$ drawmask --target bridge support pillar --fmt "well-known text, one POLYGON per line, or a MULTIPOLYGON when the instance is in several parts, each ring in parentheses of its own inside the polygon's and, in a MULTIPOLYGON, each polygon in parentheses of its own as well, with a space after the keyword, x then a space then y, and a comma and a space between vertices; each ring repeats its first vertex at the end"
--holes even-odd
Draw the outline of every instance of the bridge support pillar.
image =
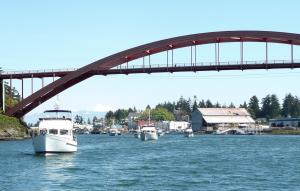
POLYGON ((3 112, 5 112, 5 89, 4 80, 2 80, 4 79, 0 80, 1 85, 0 86, 0 92, 1 106, 3 112))

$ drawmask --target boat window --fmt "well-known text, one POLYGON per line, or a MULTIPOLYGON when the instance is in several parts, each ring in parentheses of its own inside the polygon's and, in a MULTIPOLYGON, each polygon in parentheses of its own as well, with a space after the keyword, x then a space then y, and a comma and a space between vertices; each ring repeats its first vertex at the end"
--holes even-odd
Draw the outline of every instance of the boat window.
POLYGON ((47 129, 42 129, 41 131, 40 129, 40 134, 47 134, 47 129))
POLYGON ((68 135, 68 130, 62 129, 60 131, 60 135, 68 135))
POLYGON ((49 134, 54 134, 54 135, 58 134, 58 129, 49 129, 49 134))

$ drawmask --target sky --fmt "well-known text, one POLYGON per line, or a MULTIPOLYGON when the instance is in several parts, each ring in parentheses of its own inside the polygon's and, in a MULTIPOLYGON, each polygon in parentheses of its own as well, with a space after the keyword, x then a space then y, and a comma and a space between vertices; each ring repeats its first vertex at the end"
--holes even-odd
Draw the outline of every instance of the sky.
MULTIPOLYGON (((234 0, 157 0, 145 1, 131 0, 123 1, 117 0, 101 1, 95 0, 75 1, 71 0, 29 1, 1 1, 0 6, 0 66, 4 71, 19 70, 54 69, 79 68, 99 59, 124 50, 150 42, 183 35, 206 32, 236 30, 261 30, 300 33, 300 27, 298 23, 300 2, 296 0, 275 1, 267 0, 263 1, 255 0, 250 1, 234 0)), ((233 71, 185 73, 136 74, 132 75, 94 76, 64 91, 54 98, 44 103, 30 113, 38 113, 53 107, 58 98, 62 108, 76 110, 105 111, 133 107, 144 109, 148 104, 152 107, 159 103, 166 101, 176 101, 182 96, 187 98, 197 96, 197 100, 206 99, 223 104, 228 104, 232 102, 237 105, 249 100, 251 96, 256 95, 261 98, 268 94, 276 93, 281 101, 288 92, 300 97, 300 91, 298 83, 300 79, 300 69, 233 71)), ((264 60, 264 43, 244 43, 244 60, 264 60)), ((239 61, 239 43, 234 43, 220 44, 220 61, 239 61)), ((286 45, 270 44, 269 49, 269 60, 290 60, 290 47, 286 45)), ((212 45, 198 47, 197 60, 201 62, 214 61, 214 50, 212 45)), ((174 62, 189 62, 190 57, 187 49, 179 49, 174 52, 174 62)), ((164 53, 151 57, 152 63, 165 64, 165 57, 164 53)), ((31 89, 30 80, 25 80, 25 96, 29 96, 31 89)), ((34 91, 41 87, 41 79, 34 79, 34 91)), ((300 59, 300 47, 294 47, 294 57, 300 59)), ((14 80, 13 85, 20 90, 20 80, 14 80)), ((45 83, 50 83, 53 79, 46 79, 45 83)))

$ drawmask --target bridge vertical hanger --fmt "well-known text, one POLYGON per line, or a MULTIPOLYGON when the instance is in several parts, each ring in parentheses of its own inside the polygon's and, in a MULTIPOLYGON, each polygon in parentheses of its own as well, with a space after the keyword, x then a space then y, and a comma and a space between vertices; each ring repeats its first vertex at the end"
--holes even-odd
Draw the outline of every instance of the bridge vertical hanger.
POLYGON ((44 78, 41 78, 42 82, 42 89, 44 86, 44 78))
POLYGON ((219 52, 219 45, 220 39, 217 39, 217 42, 215 44, 215 65, 218 66, 220 65, 219 52))
POLYGON ((264 56, 266 56, 265 61, 267 65, 268 63, 268 43, 266 40, 265 45, 265 49, 266 53, 265 51, 266 55, 264 56))
POLYGON ((191 46, 190 49, 190 59, 191 69, 193 69, 193 46, 191 46))
POLYGON ((172 68, 174 65, 174 53, 173 46, 171 46, 172 48, 172 52, 171 50, 172 56, 172 68))
POLYGON ((145 71, 145 56, 143 56, 143 71, 145 71))
POLYGON ((294 50, 293 43, 291 40, 291 63, 294 64, 294 50))
POLYGON ((244 50, 243 52, 244 47, 243 49, 244 44, 243 43, 245 42, 241 41, 240 44, 240 61, 242 66, 244 63, 244 50))
POLYGON ((168 72, 169 60, 169 50, 167 50, 167 70, 168 72))
POLYGON ((33 76, 31 76, 31 94, 33 94, 33 76))
POLYGON ((195 41, 194 50, 194 66, 196 66, 197 60, 197 46, 195 41))

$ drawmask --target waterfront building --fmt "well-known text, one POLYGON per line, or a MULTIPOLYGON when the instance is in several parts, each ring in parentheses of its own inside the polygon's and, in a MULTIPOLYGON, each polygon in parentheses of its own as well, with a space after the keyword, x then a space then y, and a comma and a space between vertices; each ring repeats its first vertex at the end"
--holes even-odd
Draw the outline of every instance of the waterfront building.
POLYGON ((300 117, 288 117, 286 118, 280 118, 274 119, 270 119, 269 122, 270 127, 274 127, 287 128, 299 128, 300 126, 300 117))
POLYGON ((212 131, 216 130, 221 127, 224 128, 228 128, 237 127, 246 128, 251 127, 255 125, 255 122, 245 108, 197 108, 192 114, 192 125, 193 131, 212 131))
POLYGON ((160 129, 165 130, 163 131, 176 132, 182 132, 186 129, 190 127, 190 123, 185 121, 162 121, 160 122, 156 122, 155 126, 160 129))

